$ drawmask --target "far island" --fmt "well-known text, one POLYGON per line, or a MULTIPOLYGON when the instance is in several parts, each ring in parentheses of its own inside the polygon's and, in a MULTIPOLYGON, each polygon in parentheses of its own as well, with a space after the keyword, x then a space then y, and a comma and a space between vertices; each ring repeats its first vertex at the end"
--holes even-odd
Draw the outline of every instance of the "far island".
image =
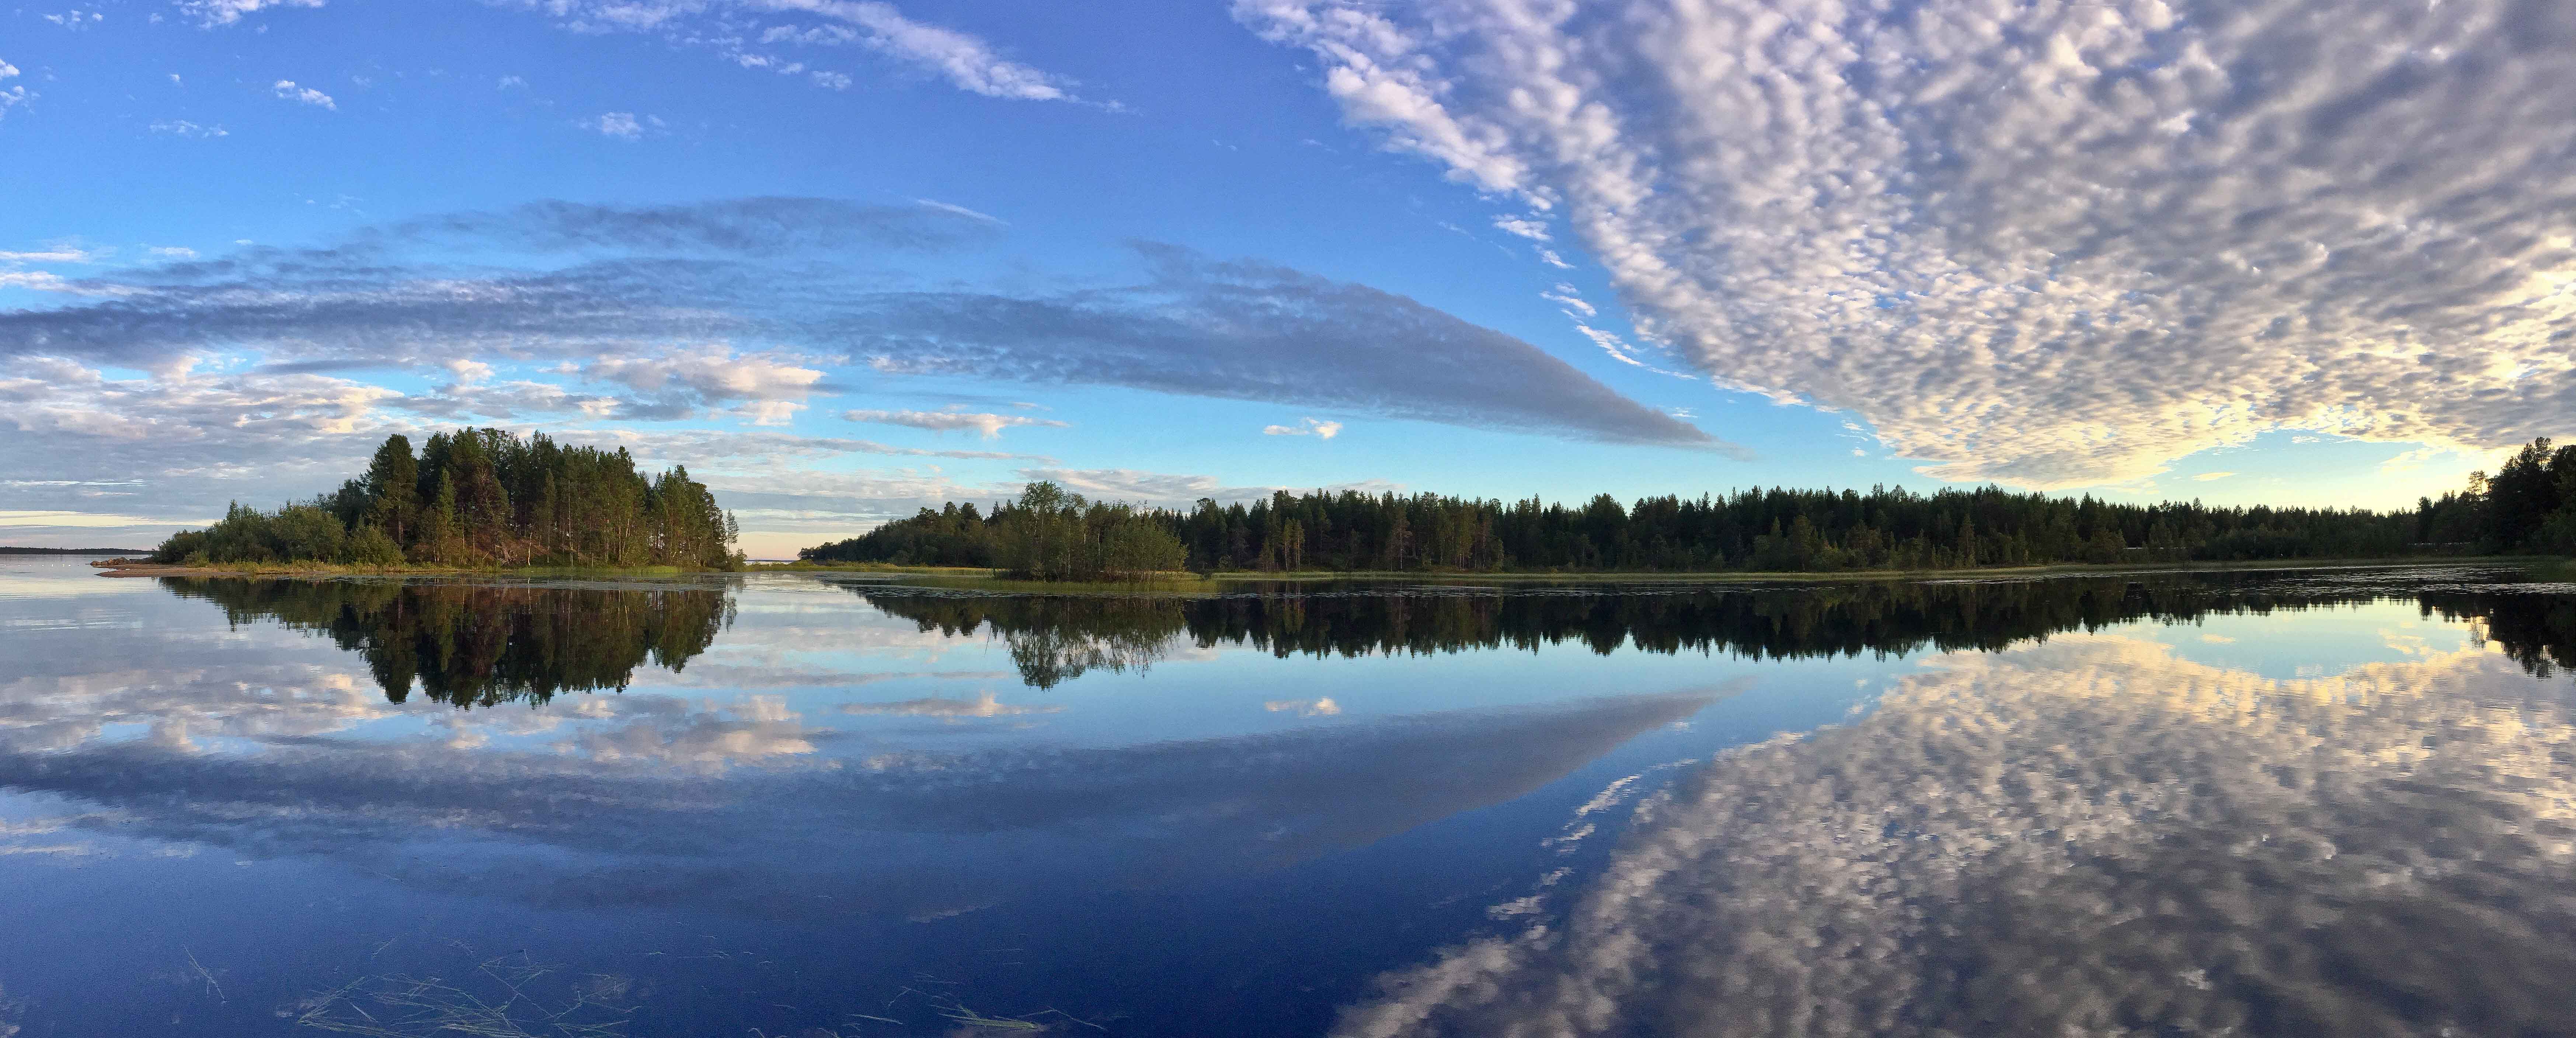
POLYGON ((367 470, 329 494, 266 512, 235 503, 213 527, 177 533, 148 554, 148 571, 493 570, 543 567, 732 570, 742 565, 736 520, 679 466, 648 479, 626 451, 562 446, 541 432, 524 440, 502 429, 470 429, 432 435, 417 454, 406 436, 392 435, 377 449, 367 470))

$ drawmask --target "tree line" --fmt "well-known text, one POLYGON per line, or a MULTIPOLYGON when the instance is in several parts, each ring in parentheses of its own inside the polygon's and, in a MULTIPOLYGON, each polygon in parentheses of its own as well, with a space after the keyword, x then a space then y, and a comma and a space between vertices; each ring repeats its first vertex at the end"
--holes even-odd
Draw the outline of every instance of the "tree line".
POLYGON ((670 566, 729 569, 740 565, 737 521, 679 466, 648 479, 626 451, 562 446, 541 432, 524 440, 502 429, 470 429, 432 435, 417 454, 406 436, 390 435, 375 453, 366 472, 332 492, 267 513, 234 502, 223 519, 207 529, 181 532, 156 547, 151 559, 169 564, 322 562, 369 566, 670 566))
MULTIPOLYGON (((2423 553, 2576 552, 2576 445, 2554 448, 2545 437, 2524 448, 2492 477, 2476 473, 2467 488, 2406 510, 2208 506, 2196 501, 2132 504, 1981 488, 1922 493, 1881 486, 1868 491, 1754 489, 1692 499, 1666 495, 1624 503, 1605 493, 1574 507, 1541 501, 1315 491, 1227 505, 1203 498, 1188 510, 1089 505, 1084 520, 1150 547, 1131 566, 1208 571, 1713 572, 1961 569, 2045 564, 2385 557, 2423 553)), ((807 561, 991 567, 1043 574, 1024 564, 1033 493, 1040 502, 1082 501, 1043 481, 1031 486, 1021 501, 985 509, 954 503, 799 553, 807 561)))

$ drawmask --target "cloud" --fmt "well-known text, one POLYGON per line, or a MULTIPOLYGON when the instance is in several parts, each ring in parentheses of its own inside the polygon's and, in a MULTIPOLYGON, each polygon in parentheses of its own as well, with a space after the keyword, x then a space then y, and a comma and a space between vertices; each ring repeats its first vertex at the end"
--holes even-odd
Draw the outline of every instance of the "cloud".
POLYGON ((0 263, 15 264, 34 262, 89 264, 98 262, 107 255, 103 252, 62 245, 56 245, 41 251, 0 251, 0 263))
POLYGON ((2504 656, 2474 648, 2312 680, 2280 680, 2181 660, 2164 644, 2075 633, 2004 653, 1936 656, 1850 724, 1744 746, 1711 762, 1647 805, 1596 881, 1570 899, 1558 893, 1521 936, 1476 940, 1385 979, 1380 996, 1345 1013, 1334 1033, 1349 1038, 1638 1034, 1884 1036, 2117 1033, 2152 1019, 2179 1033, 2414 1033, 2429 1019, 2479 1019, 2499 1033, 2555 1028, 2560 1011, 2544 978, 2576 968, 2559 934, 2572 920, 2559 892, 2572 854, 2564 835, 2576 795, 2565 681, 2531 678, 2504 656), (2417 983, 2440 994, 2430 1001, 2391 993, 2417 983))
MULTIPOLYGON (((943 375, 1045 384, 1094 384, 1348 411, 1597 442, 1655 444, 1743 454, 1704 431, 1635 402, 1524 341, 1387 292, 1251 260, 1221 261, 1170 245, 1136 245, 1142 276, 1125 283, 1015 295, 942 287, 904 290, 905 273, 874 265, 903 253, 957 249, 1004 233, 988 221, 929 206, 870 207, 826 200, 761 198, 624 209, 556 202, 403 221, 364 230, 334 246, 294 250, 252 245, 230 255, 59 281, 61 290, 112 296, 106 303, 54 309, 0 311, 0 356, 39 354, 135 368, 228 351, 257 352, 265 361, 415 367, 456 355, 530 359, 634 356, 639 373, 676 358, 730 350, 749 357, 848 356, 878 376, 943 375), (489 257, 475 265, 423 258, 448 253, 489 257)), ((734 398, 771 401, 793 398, 736 392, 734 398)))
POLYGON ((665 409, 693 404, 712 406, 736 402, 738 412, 763 425, 782 424, 825 376, 822 371, 796 365, 791 358, 774 355, 737 355, 727 348, 716 346, 646 357, 603 355, 582 369, 587 377, 621 384, 642 392, 658 395, 665 409))
POLYGON ((274 84, 273 91, 276 97, 336 111, 336 102, 330 95, 316 89, 300 86, 294 81, 281 79, 274 84))
POLYGON ((1327 440, 1334 438, 1343 428, 1342 423, 1325 421, 1309 417, 1301 420, 1300 424, 1295 426, 1269 425, 1262 429, 1263 435, 1312 436, 1327 440))
MULTIPOLYGON (((11 107, 22 104, 34 96, 22 86, 0 87, 0 117, 4 117, 11 107)), ((0 81, 19 76, 20 70, 4 60, 0 60, 0 81)))
POLYGON ((1546 432, 1582 440, 1695 447, 1743 456, 1741 449, 1637 403, 1519 339, 1472 324, 1407 298, 1255 261, 1218 261, 1175 246, 1138 244, 1151 275, 1147 283, 1115 292, 1031 298, 926 293, 888 296, 872 321, 885 351, 870 358, 885 370, 1111 384, 1189 394, 1362 410, 1393 417, 1488 428, 1546 432))
POLYGON ((1341 706, 1329 697, 1307 700, 1277 700, 1263 702, 1265 711, 1276 713, 1289 712, 1304 717, 1336 716, 1342 712, 1341 706))
POLYGON ((1541 293, 1541 298, 1557 304, 1564 309, 1568 316, 1579 321, 1596 317, 1599 313, 1595 306, 1582 298, 1574 286, 1559 282, 1551 290, 1541 293))
MULTIPOLYGON (((1225 486, 1215 476, 1159 473, 1128 469, 1074 469, 1043 467, 1020 469, 1017 474, 1027 481, 1047 480, 1097 500, 1138 503, 1164 507, 1187 508, 1202 497, 1224 503, 1265 499, 1274 493, 1299 489, 1285 486, 1225 486)), ((1403 485, 1381 480, 1369 480, 1364 482, 1337 484, 1321 488, 1330 491, 1349 490, 1372 494, 1400 491, 1403 485)))
POLYGON ((2198 474, 2190 477, 2196 481, 2207 482, 2228 478, 2238 474, 2234 472, 2219 471, 2198 474))
POLYGON ((2368 0, 2124 0, 2112 3, 1837 4, 1822 0, 1616 0, 1601 4, 1493 4, 1464 0, 1385 6, 1306 0, 1237 0, 1235 16, 1271 39, 1305 49, 1347 117, 1482 192, 1519 200, 1561 221, 1604 267, 1643 328, 1725 383, 1866 415, 1894 450, 1938 477, 2048 487, 2112 483, 2154 474, 2174 459, 2280 428, 2384 441, 2493 447, 2566 430, 2576 406, 2576 292, 2575 110, 2540 100, 2576 96, 2576 68, 2553 55, 2576 37, 2576 6, 2498 0, 2393 6, 2368 0))
POLYGON ((998 226, 1006 225, 1006 222, 985 213, 962 206, 931 199, 924 198, 916 200, 919 205, 987 222, 998 226))
POLYGON ((929 411, 852 410, 841 413, 845 421, 903 426, 939 432, 969 430, 977 431, 986 439, 997 439, 1004 428, 1027 426, 1070 427, 1068 422, 1022 416, 966 412, 953 410, 929 411))
POLYGON ((854 25, 863 31, 859 43, 937 75, 958 88, 986 96, 1023 100, 1072 100, 1073 80, 1001 58, 987 42, 969 34, 908 19, 890 4, 865 0, 758 0, 752 6, 773 11, 810 13, 854 25))
POLYGON ((590 120, 581 121, 578 125, 609 137, 632 141, 641 139, 651 131, 657 131, 663 124, 659 117, 647 116, 640 119, 632 113, 609 112, 590 120))
POLYGON ((681 45, 707 47, 743 67, 805 74, 819 87, 838 90, 850 86, 850 77, 839 72, 807 71, 803 64, 748 49, 754 45, 857 46, 876 52, 967 92, 1008 100, 1077 101, 1078 81, 1007 58, 989 41, 959 30, 913 20, 889 3, 861 0, 518 0, 517 6, 557 18, 570 30, 590 32, 653 32, 681 45), (745 33, 744 28, 761 15, 794 17, 798 20, 745 33))
POLYGON ((326 0, 183 0, 176 5, 183 13, 194 18, 205 28, 234 24, 249 15, 266 9, 290 7, 319 8, 324 6, 326 0))
POLYGON ((1494 227, 1507 233, 1539 242, 1548 242, 1552 240, 1547 223, 1542 219, 1530 217, 1496 216, 1492 222, 1494 227))

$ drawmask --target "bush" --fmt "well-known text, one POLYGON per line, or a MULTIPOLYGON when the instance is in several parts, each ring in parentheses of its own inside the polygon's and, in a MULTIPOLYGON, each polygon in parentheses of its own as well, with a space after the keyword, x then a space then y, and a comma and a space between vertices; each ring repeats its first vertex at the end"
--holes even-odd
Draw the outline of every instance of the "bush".
POLYGON ((405 560, 401 548, 379 528, 369 524, 347 538, 342 553, 342 560, 351 565, 388 567, 402 565, 405 560))

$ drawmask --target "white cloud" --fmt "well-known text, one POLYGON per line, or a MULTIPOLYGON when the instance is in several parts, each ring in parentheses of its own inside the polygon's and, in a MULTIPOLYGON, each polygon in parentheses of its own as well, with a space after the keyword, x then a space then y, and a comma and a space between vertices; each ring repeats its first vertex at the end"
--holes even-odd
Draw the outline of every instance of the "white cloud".
POLYGON ((278 98, 291 100, 336 111, 336 101, 324 92, 312 88, 299 86, 295 81, 281 79, 274 84, 273 91, 278 98))
POLYGON ((2576 36, 2576 6, 2491 0, 2395 5, 2366 0, 2148 0, 1852 5, 1835 0, 1611 0, 1598 4, 1440 0, 1376 7, 1312 0, 1237 0, 1239 20, 1318 59, 1322 84, 1351 121, 1380 129, 1390 147, 1430 157, 1476 190, 1518 200, 1562 223, 1606 269, 1643 331, 1728 385, 1865 414, 1897 455, 1928 460, 1936 477, 2057 487, 2137 480, 2184 456, 2283 428, 2434 445, 2498 446, 2566 428, 2576 406, 2576 360, 2558 337, 2576 326, 2576 109, 2543 100, 2576 96, 2576 65, 2557 60, 2556 43, 2576 36))
POLYGON ((590 120, 583 121, 579 125, 610 137, 630 141, 639 140, 653 130, 657 130, 664 124, 658 117, 646 115, 640 118, 633 113, 619 112, 609 112, 590 120))
POLYGON ((209 27, 234 24, 246 16, 265 9, 289 7, 323 8, 325 0, 183 0, 177 6, 183 12, 197 19, 202 26, 209 27))
POLYGON ((1595 306, 1581 297, 1574 286, 1559 282, 1552 290, 1541 293, 1541 298, 1557 304, 1565 310, 1568 316, 1581 320, 1597 317, 1598 311, 1595 306))
MULTIPOLYGON (((34 96, 22 86, 0 88, 0 117, 5 117, 8 109, 23 103, 34 96)), ((21 75, 20 70, 4 60, 0 60, 0 81, 21 75)))
POLYGON ((964 32, 910 20, 890 4, 868 0, 757 0, 751 6, 776 11, 805 12, 849 23, 861 29, 859 43, 938 75, 960 89, 987 96, 1026 100, 1072 100, 1073 80, 1002 58, 987 42, 964 32))
POLYGON ((41 251, 0 251, 0 263, 14 264, 34 262, 89 264, 97 262, 108 253, 100 251, 88 250, 66 245, 53 245, 41 251))
POLYGON ((854 410, 843 412, 841 416, 846 421, 903 426, 939 432, 970 430, 978 432, 986 439, 997 439, 1004 428, 1025 426, 1070 427, 1068 422, 1024 416, 966 412, 959 410, 926 411, 908 410, 854 410))
MULTIPOLYGON (((1021 469, 1016 473, 1024 480, 1048 480, 1097 500, 1131 502, 1184 508, 1201 498, 1211 498, 1221 503, 1266 498, 1275 492, 1301 489, 1284 486, 1226 486, 1214 476, 1160 473, 1127 469, 1070 469, 1049 467, 1021 469)), ((1372 494, 1402 491, 1403 485, 1382 479, 1324 486, 1326 491, 1352 490, 1372 494)))
POLYGON ((848 74, 830 71, 807 71, 803 63, 746 49, 752 45, 858 46, 873 50, 970 92, 1004 99, 1077 101, 1075 80, 1005 58, 991 43, 966 32, 912 20, 891 4, 869 0, 515 0, 515 5, 560 19, 567 29, 589 32, 619 31, 659 33, 677 44, 710 48, 739 65, 787 74, 803 73, 818 87, 840 90, 852 84, 848 74), (751 35, 742 30, 746 11, 823 19, 823 23, 772 24, 751 35))
POLYGON ((1334 438, 1343 428, 1343 423, 1319 420, 1308 416, 1294 426, 1272 425, 1265 426, 1262 431, 1264 435, 1279 436, 1311 436, 1327 440, 1334 438))
POLYGON ((515 89, 525 89, 528 85, 526 79, 517 75, 506 75, 499 78, 496 83, 496 89, 504 90, 515 89))
POLYGON ((1335 716, 1342 712, 1340 705, 1330 696, 1307 700, 1284 700, 1264 701, 1265 711, 1276 713, 1294 713, 1306 717, 1335 716))
POLYGON ((199 254, 193 249, 181 246, 148 246, 145 251, 150 255, 157 258, 180 259, 196 259, 199 254))
POLYGON ((228 136, 228 131, 220 125, 204 125, 185 120, 167 120, 151 123, 149 129, 155 133, 191 138, 218 138, 228 136))
POLYGON ((758 425, 785 424, 824 375, 820 370, 801 366, 795 358, 771 354, 736 354, 724 347, 708 347, 653 356, 597 358, 582 370, 589 378, 621 384, 645 393, 663 394, 665 406, 689 403, 713 405, 739 402, 733 413, 758 425))
POLYGON ((1564 260, 1557 252, 1548 248, 1541 247, 1534 250, 1540 260, 1550 266, 1559 269, 1572 269, 1572 264, 1564 260))
POLYGON ((2219 471, 2198 474, 2191 477, 2195 481, 2207 482, 2225 479, 2238 474, 2231 471, 2219 471))
POLYGON ((999 226, 1007 226, 1006 222, 988 214, 963 206, 931 199, 924 198, 916 200, 917 204, 937 210, 962 216, 999 226))
POLYGON ((1507 233, 1539 242, 1548 242, 1552 240, 1547 223, 1542 219, 1533 217, 1496 216, 1492 222, 1494 227, 1507 233))

